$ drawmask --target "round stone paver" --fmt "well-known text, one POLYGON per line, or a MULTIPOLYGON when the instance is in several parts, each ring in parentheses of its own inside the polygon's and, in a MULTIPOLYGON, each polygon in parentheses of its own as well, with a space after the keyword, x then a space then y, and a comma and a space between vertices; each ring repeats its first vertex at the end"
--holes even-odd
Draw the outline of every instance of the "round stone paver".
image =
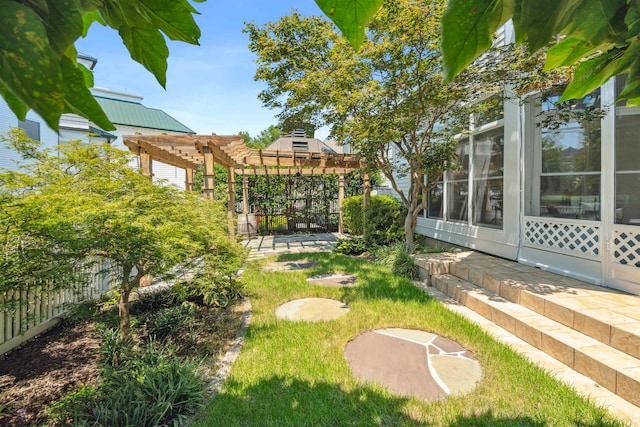
POLYGON ((324 274, 322 275, 312 276, 307 278, 307 282, 312 284, 321 286, 338 287, 346 287, 355 286, 357 279, 357 277, 353 275, 339 274, 324 274))
POLYGON ((400 395, 411 396, 426 400, 434 400, 443 398, 451 394, 462 394, 472 390, 480 380, 482 375, 481 366, 471 353, 455 342, 425 331, 391 328, 364 333, 348 343, 345 349, 345 356, 355 376, 365 381, 377 383, 400 395))
POLYGON ((335 300, 324 298, 304 298, 290 301, 280 306, 276 309, 276 317, 280 319, 295 321, 307 321, 312 322, 333 320, 344 315, 349 311, 349 307, 345 303, 335 300))

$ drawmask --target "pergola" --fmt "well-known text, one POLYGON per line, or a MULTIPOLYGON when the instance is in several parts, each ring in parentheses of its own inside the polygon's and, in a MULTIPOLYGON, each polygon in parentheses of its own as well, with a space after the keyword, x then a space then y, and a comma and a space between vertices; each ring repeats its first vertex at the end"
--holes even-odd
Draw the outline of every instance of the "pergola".
MULTIPOLYGON (((234 217, 235 195, 235 174, 242 176, 243 194, 243 214, 248 214, 248 175, 318 175, 335 174, 339 175, 339 189, 338 200, 340 211, 344 195, 344 174, 364 167, 363 159, 359 155, 351 154, 324 153, 254 149, 248 148, 241 137, 237 135, 225 136, 213 134, 209 135, 146 135, 138 134, 123 136, 123 141, 130 151, 139 156, 142 175, 153 177, 152 160, 185 169, 185 188, 190 192, 193 188, 194 170, 204 164, 204 180, 203 184, 205 197, 213 199, 215 194, 214 179, 214 164, 219 164, 227 169, 228 192, 227 197, 227 210, 230 236, 235 237, 234 217)), ((364 174, 364 188, 365 204, 369 204, 370 186, 369 174, 364 174)), ((342 214, 340 213, 338 230, 342 233, 342 214)))

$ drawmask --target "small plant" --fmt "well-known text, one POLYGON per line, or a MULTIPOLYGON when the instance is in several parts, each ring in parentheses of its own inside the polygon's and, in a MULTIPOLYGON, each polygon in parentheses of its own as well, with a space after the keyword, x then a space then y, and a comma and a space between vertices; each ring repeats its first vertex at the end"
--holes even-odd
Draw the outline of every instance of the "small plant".
POLYGON ((99 309, 99 305, 97 300, 93 299, 89 299, 76 304, 72 305, 65 315, 65 321, 71 323, 77 323, 88 319, 92 317, 97 313, 99 309))
POLYGON ((380 247, 375 253, 376 263, 387 267, 394 273, 413 279, 419 279, 419 271, 417 266, 416 266, 410 253, 403 242, 399 242, 389 246, 380 247))
POLYGON ((118 369, 124 366, 132 359, 133 347, 133 342, 131 338, 121 339, 119 330, 115 328, 101 328, 99 330, 102 340, 102 344, 99 352, 101 356, 102 363, 108 368, 118 369))
POLYGON ((346 255, 360 255, 369 252, 369 246, 363 238, 355 237, 354 238, 346 239, 339 240, 336 244, 333 250, 334 252, 339 253, 346 255))
POLYGON ((162 289, 158 290, 154 290, 138 294, 137 298, 131 303, 131 314, 138 314, 158 311, 158 310, 176 305, 176 303, 182 302, 182 300, 176 300, 176 294, 169 289, 162 289))
POLYGON ((162 309, 155 313, 151 318, 149 322, 148 329, 150 336, 163 341, 166 338, 178 329, 188 324, 193 322, 196 309, 195 304, 190 302, 185 302, 180 305, 162 309))
POLYGON ((79 389, 70 393, 58 401, 51 404, 47 411, 51 421, 55 425, 82 425, 88 422, 90 416, 86 413, 86 409, 94 406, 99 392, 94 387, 88 386, 84 386, 79 389))

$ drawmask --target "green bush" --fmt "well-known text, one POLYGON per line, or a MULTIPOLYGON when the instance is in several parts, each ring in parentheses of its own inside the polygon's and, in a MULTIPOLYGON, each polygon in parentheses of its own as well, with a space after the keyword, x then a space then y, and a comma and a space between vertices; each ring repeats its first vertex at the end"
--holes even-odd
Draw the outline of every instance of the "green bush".
POLYGON ((378 248, 375 254, 376 262, 377 264, 385 266, 390 269, 393 273, 407 277, 414 280, 419 278, 419 272, 418 268, 415 264, 411 255, 403 242, 399 242, 389 246, 383 246, 378 248))
POLYGON ((182 301, 176 299, 176 295, 169 288, 165 289, 153 290, 141 293, 139 292, 135 300, 131 303, 130 310, 131 314, 136 315, 144 313, 155 312, 159 310, 173 306, 182 302, 182 301))
POLYGON ((340 253, 346 255, 360 255, 369 252, 370 249, 364 239, 358 237, 354 237, 349 239, 343 239, 339 240, 334 247, 333 252, 340 253))
POLYGON ((193 302, 201 306, 213 306, 226 307, 231 301, 245 297, 244 287, 244 283, 239 279, 231 275, 204 273, 197 275, 188 281, 180 282, 172 287, 172 291, 177 299, 184 301, 188 301, 193 302))
POLYGON ((407 211, 400 201, 390 196, 372 196, 371 201, 366 213, 367 218, 366 227, 366 233, 363 233, 363 216, 362 212, 363 196, 355 196, 344 199, 343 206, 343 226, 346 232, 359 235, 364 234, 368 245, 387 245, 398 240, 402 240, 404 235, 404 222, 407 211))

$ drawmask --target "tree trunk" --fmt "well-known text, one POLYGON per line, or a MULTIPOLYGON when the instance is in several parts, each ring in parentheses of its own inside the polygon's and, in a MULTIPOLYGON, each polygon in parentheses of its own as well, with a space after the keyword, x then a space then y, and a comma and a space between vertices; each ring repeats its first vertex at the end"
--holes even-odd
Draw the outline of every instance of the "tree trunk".
POLYGON ((405 219, 404 227, 405 235, 406 247, 409 253, 413 253, 415 250, 414 232, 415 228, 416 220, 414 220, 414 215, 410 209, 405 219))
POLYGON ((131 290, 127 289, 122 291, 118 305, 120 322, 120 336, 121 340, 125 339, 129 336, 130 332, 130 322, 129 301, 131 290))

